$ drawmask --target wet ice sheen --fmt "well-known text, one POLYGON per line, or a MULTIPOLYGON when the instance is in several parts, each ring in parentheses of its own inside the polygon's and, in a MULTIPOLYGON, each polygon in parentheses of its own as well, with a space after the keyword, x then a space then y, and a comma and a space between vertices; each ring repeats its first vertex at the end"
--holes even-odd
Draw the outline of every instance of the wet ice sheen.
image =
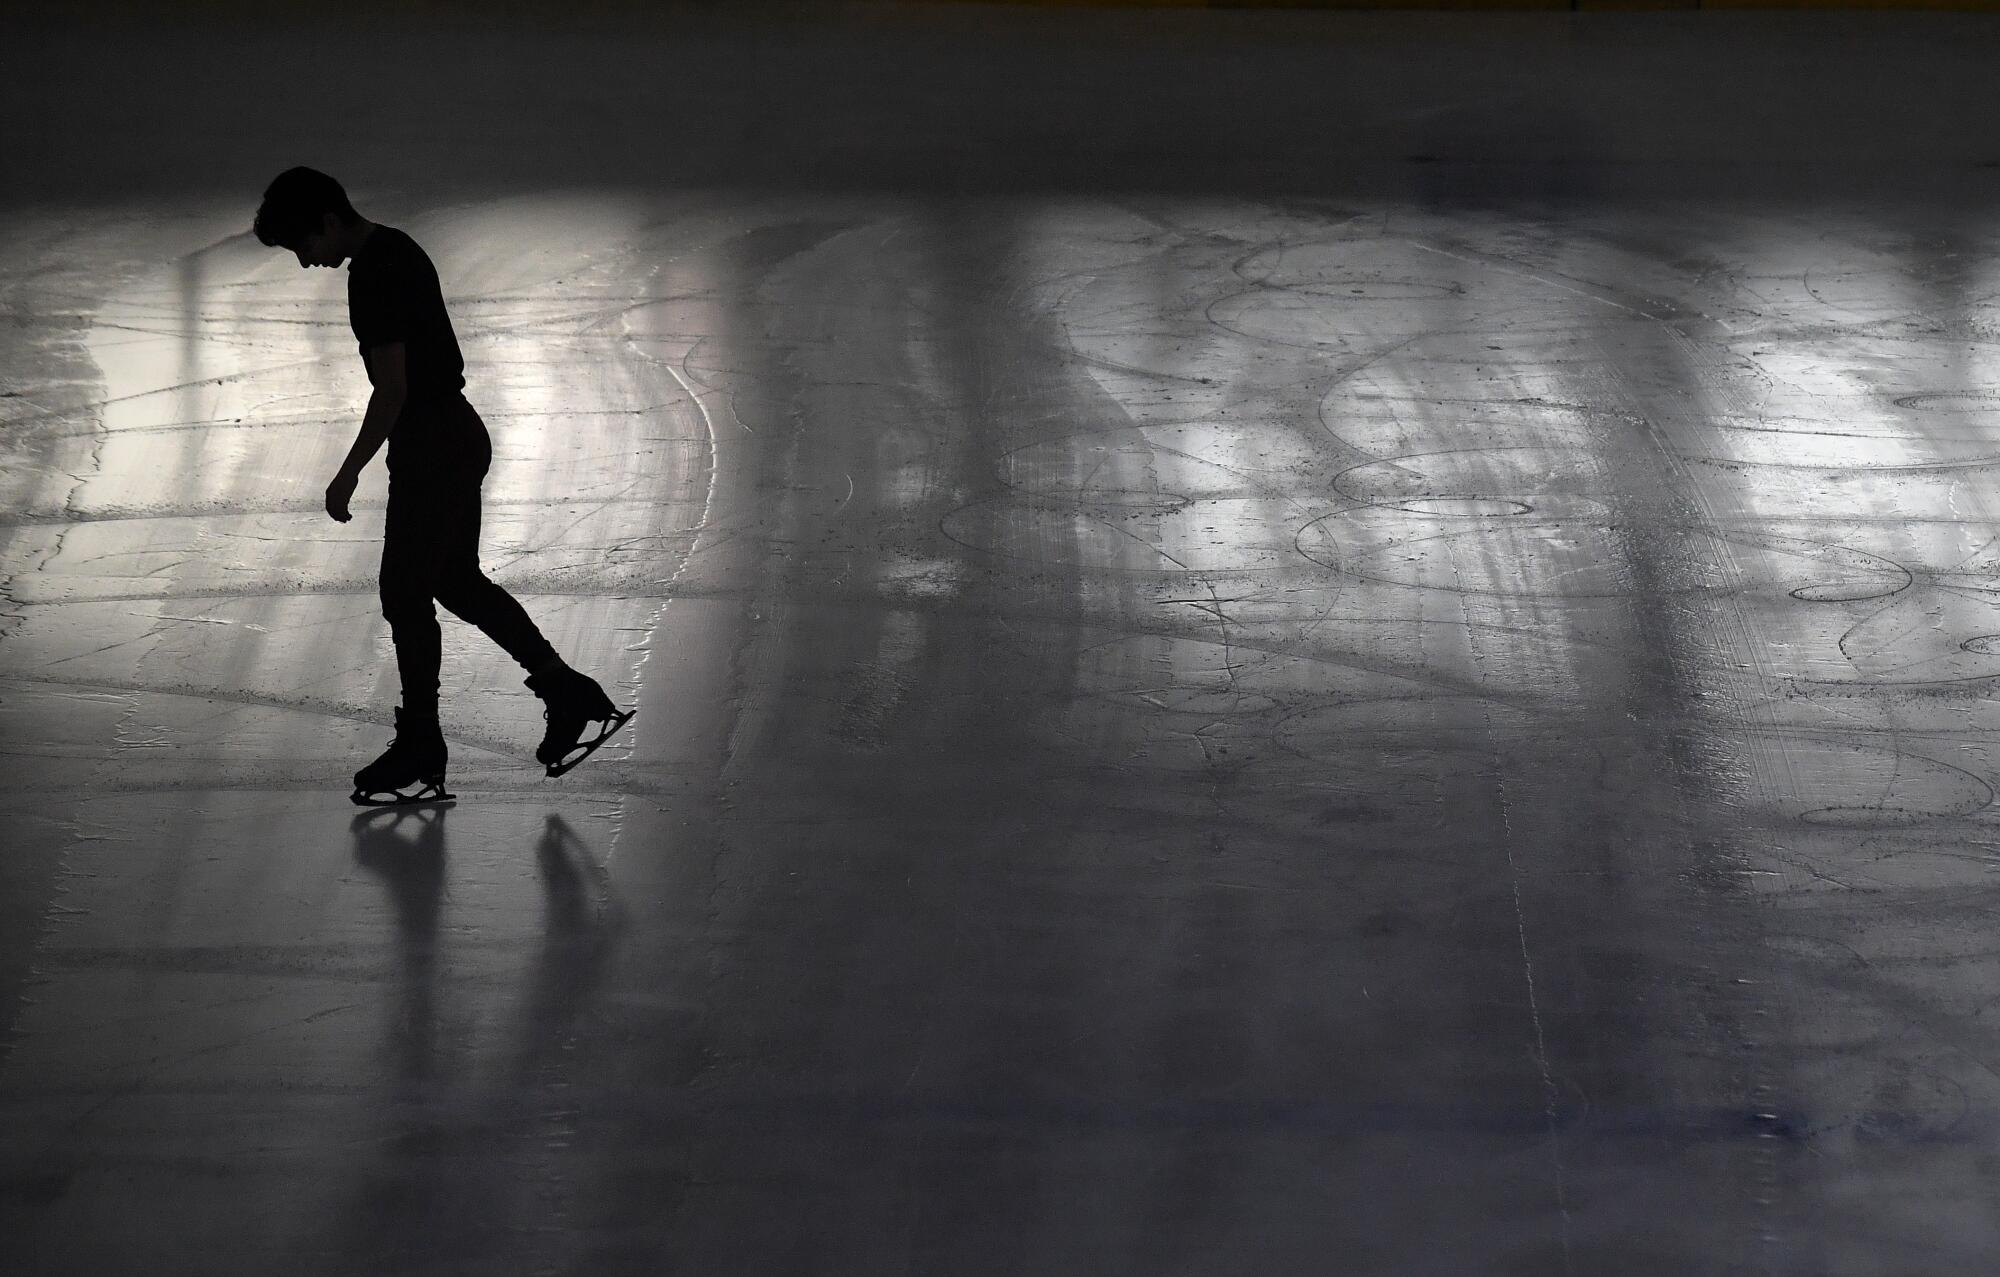
MULTIPOLYGON (((530 147, 507 182, 448 174, 370 192, 436 259, 495 451, 484 559, 579 666, 610 671, 645 712, 559 791, 532 764, 540 708, 490 651, 447 626, 443 691, 456 809, 350 815, 346 776, 384 740, 394 678, 373 594, 382 480, 369 476, 344 527, 318 509, 365 389, 346 334, 342 281, 244 239, 253 190, 178 189, 4 217, 5 490, 0 716, 10 754, 0 955, 18 1002, 0 1076, 0 1217, 42 1271, 269 1272, 273 1254, 310 1271, 1321 1272, 1332 1254, 1367 1272, 1977 1271, 1994 1250, 1989 902, 1996 640, 1994 239, 1970 202, 1712 200, 1699 173, 1666 200, 1549 187, 1561 163, 1464 175, 1446 159, 1293 199, 1193 154, 1215 191, 1146 188, 1111 173, 1067 190, 869 188, 809 176, 772 188, 570 180, 530 147)), ((1656 145, 1621 180, 1678 189, 1656 145)))

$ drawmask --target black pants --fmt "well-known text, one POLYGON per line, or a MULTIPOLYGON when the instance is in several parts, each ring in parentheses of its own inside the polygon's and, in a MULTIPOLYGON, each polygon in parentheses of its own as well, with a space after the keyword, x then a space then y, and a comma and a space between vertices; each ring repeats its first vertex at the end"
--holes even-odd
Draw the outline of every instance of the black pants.
MULTIPOLYGON (((469 455, 458 450, 448 463, 440 463, 408 447, 398 451, 392 436, 391 474, 380 576, 380 599, 396 649, 405 713, 428 716, 436 714, 442 638, 433 601, 482 631, 531 674, 556 654, 521 605, 503 588, 486 577, 479 565, 480 490, 490 456, 482 424, 469 455)), ((404 423, 398 423, 397 436, 405 433, 404 423)))

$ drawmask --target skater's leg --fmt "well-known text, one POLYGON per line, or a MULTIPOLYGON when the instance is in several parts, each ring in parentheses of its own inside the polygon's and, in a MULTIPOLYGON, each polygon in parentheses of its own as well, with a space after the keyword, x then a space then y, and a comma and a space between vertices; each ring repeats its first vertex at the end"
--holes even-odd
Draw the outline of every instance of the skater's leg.
POLYGON ((455 482, 438 508, 437 538, 440 548, 439 568, 432 588, 435 599, 455 615, 482 630, 530 674, 527 684, 546 705, 547 731, 535 754, 553 776, 562 774, 591 753, 633 716, 631 711, 620 712, 596 681, 567 667, 514 596, 482 573, 478 556, 480 512, 479 475, 469 475, 466 482, 455 482), (595 722, 600 730, 586 738, 586 729, 595 722))
POLYGON ((507 590, 487 577, 479 566, 480 498, 478 482, 454 486, 442 529, 442 562, 434 589, 435 599, 454 615, 478 628, 532 674, 558 661, 557 654, 520 603, 507 590))
POLYGON ((441 634, 432 601, 442 566, 443 540, 437 535, 440 492, 434 485, 392 480, 386 516, 379 588, 383 614, 391 629, 402 687, 402 706, 414 716, 436 718, 438 702, 438 679, 441 660, 441 634))

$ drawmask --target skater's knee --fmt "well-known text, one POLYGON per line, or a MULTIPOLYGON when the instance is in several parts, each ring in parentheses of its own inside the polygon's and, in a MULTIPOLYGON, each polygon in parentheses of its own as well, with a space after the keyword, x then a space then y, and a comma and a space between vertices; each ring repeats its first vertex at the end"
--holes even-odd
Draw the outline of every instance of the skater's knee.
POLYGON ((379 596, 382 614, 392 627, 401 622, 421 622, 425 620, 435 620, 435 611, 429 591, 420 587, 412 588, 413 584, 384 578, 379 589, 379 596))
POLYGON ((439 583, 435 593, 436 601, 455 616, 474 623, 496 591, 494 583, 481 572, 476 569, 468 573, 457 574, 439 583))

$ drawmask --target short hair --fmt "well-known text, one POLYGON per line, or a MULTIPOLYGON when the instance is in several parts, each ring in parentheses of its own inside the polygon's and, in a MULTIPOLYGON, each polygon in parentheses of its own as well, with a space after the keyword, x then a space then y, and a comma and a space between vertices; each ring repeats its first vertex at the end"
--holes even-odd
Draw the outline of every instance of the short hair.
POLYGON ((295 248, 309 234, 321 229, 325 214, 333 213, 345 224, 354 224, 359 218, 340 183, 327 174, 302 166, 289 169, 278 175, 265 190, 253 227, 255 235, 265 246, 295 248))

